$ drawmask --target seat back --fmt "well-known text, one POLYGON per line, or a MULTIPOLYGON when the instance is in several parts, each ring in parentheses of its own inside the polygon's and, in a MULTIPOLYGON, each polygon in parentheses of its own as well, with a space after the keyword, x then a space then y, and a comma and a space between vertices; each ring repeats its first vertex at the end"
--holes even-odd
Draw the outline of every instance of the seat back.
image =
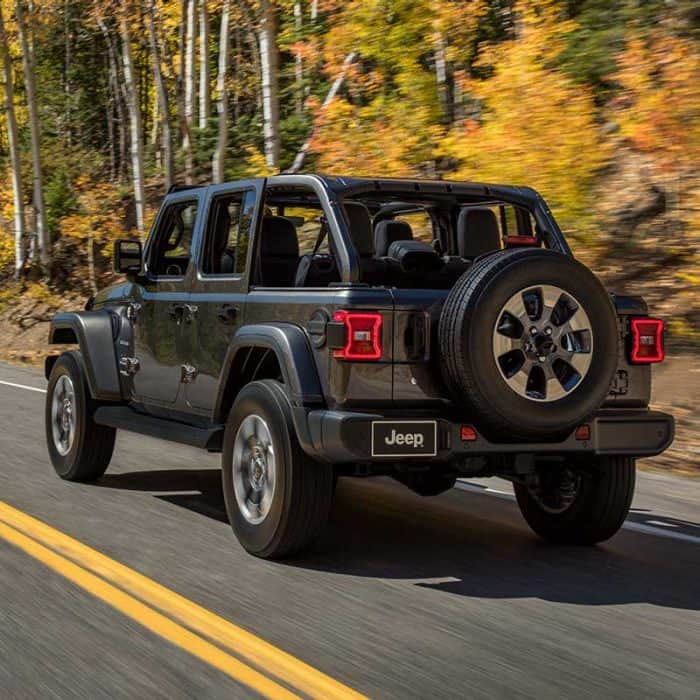
POLYGON ((491 209, 484 207, 464 208, 460 211, 457 224, 457 236, 458 252, 461 258, 472 259, 501 248, 501 241, 500 232, 496 215, 491 209))
POLYGON ((350 237, 353 243, 357 254, 360 259, 371 257, 374 253, 374 246, 372 224, 370 212, 365 205, 360 202, 350 201, 345 201, 343 205, 345 211, 349 229, 350 237))
POLYGON ((413 235, 412 230, 409 224, 403 221, 389 220, 382 220, 376 226, 374 233, 374 245, 376 258, 386 257, 390 246, 393 242, 403 240, 413 240, 413 235))
POLYGON ((293 286, 299 261, 299 247, 296 229, 292 221, 284 217, 276 216, 265 216, 262 222, 260 238, 260 283, 266 286, 293 286))

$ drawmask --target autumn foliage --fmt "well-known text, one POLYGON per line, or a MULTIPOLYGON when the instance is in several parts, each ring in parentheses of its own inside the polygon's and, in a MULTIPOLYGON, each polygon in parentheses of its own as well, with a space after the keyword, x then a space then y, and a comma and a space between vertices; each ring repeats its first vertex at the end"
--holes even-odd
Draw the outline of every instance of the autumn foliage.
MULTIPOLYGON (((627 204, 611 201, 610 192, 634 202, 635 192, 617 176, 661 192, 673 219, 674 243, 697 248, 700 145, 700 67, 697 16, 688 0, 612 3, 599 0, 246 0, 125 1, 85 0, 33 3, 2 0, 19 144, 28 259, 22 271, 31 276, 36 222, 29 103, 17 18, 23 16, 33 62, 47 220, 52 244, 78 250, 93 287, 108 275, 109 242, 134 230, 140 218, 150 219, 167 182, 165 146, 170 146, 176 181, 211 182, 213 154, 219 147, 226 179, 269 174, 292 167, 334 173, 435 177, 528 185, 541 191, 571 239, 607 257, 616 231, 641 247, 640 231, 615 227, 627 204), (224 80, 217 81, 224 12, 230 13, 224 80), (216 105, 222 85, 225 89, 223 131, 216 105), (140 212, 137 176, 145 178, 145 201, 140 212), (163 80, 167 105, 159 96, 157 76, 163 80)), ((8 132, 0 131, 0 270, 11 276, 16 249, 8 132)))

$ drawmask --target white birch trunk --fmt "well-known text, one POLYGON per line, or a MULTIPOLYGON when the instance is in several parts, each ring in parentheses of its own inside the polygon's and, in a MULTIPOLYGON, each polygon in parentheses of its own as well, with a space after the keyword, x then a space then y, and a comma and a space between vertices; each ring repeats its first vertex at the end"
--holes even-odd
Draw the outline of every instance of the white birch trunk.
POLYGON ((119 62, 116 48, 113 43, 112 38, 106 25, 102 19, 98 17, 97 22, 105 40, 108 49, 109 71, 109 79, 110 89, 116 110, 118 127, 119 147, 116 173, 119 180, 123 181, 125 176, 126 152, 126 144, 124 103, 126 100, 126 92, 123 84, 120 80, 118 66, 119 62))
POLYGON ((216 88, 217 100, 218 130, 217 141, 212 160, 212 178, 215 183, 221 183, 224 178, 225 155, 227 146, 228 124, 227 116, 228 108, 228 99, 226 79, 229 63, 229 40, 230 0, 223 0, 219 45, 219 58, 216 88))
POLYGON ((261 12, 261 18, 259 30, 259 36, 261 67, 262 99, 264 146, 265 156, 268 167, 275 169, 279 168, 280 143, 279 138, 279 104, 278 81, 278 49, 276 41, 276 20, 274 6, 272 0, 261 0, 260 6, 261 12))
POLYGON ((14 90, 11 58, 9 52, 9 44, 2 13, 2 8, 0 5, 0 50, 2 54, 2 65, 4 85, 4 111, 6 116, 10 162, 12 173, 12 180, 14 219, 15 262, 15 278, 19 278, 25 261, 25 233, 24 203, 22 193, 21 165, 18 134, 14 105, 14 90))
POLYGON ((127 108, 129 116, 131 143, 132 176, 133 180, 137 229, 141 238, 144 234, 145 192, 143 162, 143 142, 141 112, 138 94, 136 87, 128 21, 124 16, 120 21, 120 28, 122 44, 122 57, 124 73, 124 81, 127 97, 127 108))
POLYGON ((184 96, 185 106, 185 131, 183 141, 183 148, 185 153, 186 182, 190 185, 193 181, 194 168, 193 155, 192 132, 195 121, 196 87, 196 29, 197 25, 196 0, 189 0, 187 8, 185 48, 184 96))
POLYGON ((209 27, 209 17, 207 4, 207 0, 199 0, 199 31, 200 53, 199 94, 199 129, 205 129, 211 116, 210 77, 209 27))
POLYGON ((40 136, 36 95, 34 62, 24 16, 24 4, 22 0, 16 0, 16 13, 20 46, 22 54, 30 133, 33 179, 33 205, 35 217, 36 235, 36 244, 38 248, 40 264, 44 275, 48 275, 51 261, 51 248, 44 203, 43 186, 43 177, 40 147, 40 136))
POLYGON ((154 14, 154 0, 149 0, 147 8, 147 19, 154 77, 160 110, 161 142, 163 158, 164 183, 166 191, 174 184, 174 170, 170 116, 170 103, 162 67, 161 54, 158 36, 156 30, 154 14))
MULTIPOLYGON (((357 52, 351 52, 345 58, 340 72, 331 86, 321 107, 321 113, 325 110, 341 88, 348 70, 357 56, 357 52)), ((313 137, 313 127, 307 139, 297 153, 291 167, 284 172, 291 173, 296 173, 302 168, 313 137)))
MULTIPOLYGON (((303 60, 301 50, 297 48, 295 56, 295 72, 296 94, 295 111, 297 115, 301 115, 303 111, 304 95, 304 87, 303 82, 304 78, 303 69, 303 60)), ((295 0, 293 9, 295 29, 295 40, 300 43, 303 27, 303 17, 302 4, 301 0, 295 0)))

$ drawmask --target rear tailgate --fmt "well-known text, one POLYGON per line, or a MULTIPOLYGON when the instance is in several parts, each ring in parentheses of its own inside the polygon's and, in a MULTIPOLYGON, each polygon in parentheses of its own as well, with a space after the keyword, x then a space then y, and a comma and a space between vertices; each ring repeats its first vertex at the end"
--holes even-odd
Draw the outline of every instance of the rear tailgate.
POLYGON ((438 339, 438 327, 441 311, 449 290, 393 289, 395 334, 394 332, 393 400, 403 406, 419 408, 435 407, 444 405, 448 398, 442 379, 438 362, 439 354, 436 350, 438 339))

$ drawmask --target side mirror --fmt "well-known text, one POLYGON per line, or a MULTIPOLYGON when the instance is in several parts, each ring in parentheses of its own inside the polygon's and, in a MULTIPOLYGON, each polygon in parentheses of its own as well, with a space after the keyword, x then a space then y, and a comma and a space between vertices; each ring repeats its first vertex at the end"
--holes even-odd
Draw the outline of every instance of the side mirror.
POLYGON ((137 275, 141 272, 142 266, 142 246, 139 241, 129 240, 117 240, 114 245, 113 264, 113 270, 117 273, 131 275, 137 275))

